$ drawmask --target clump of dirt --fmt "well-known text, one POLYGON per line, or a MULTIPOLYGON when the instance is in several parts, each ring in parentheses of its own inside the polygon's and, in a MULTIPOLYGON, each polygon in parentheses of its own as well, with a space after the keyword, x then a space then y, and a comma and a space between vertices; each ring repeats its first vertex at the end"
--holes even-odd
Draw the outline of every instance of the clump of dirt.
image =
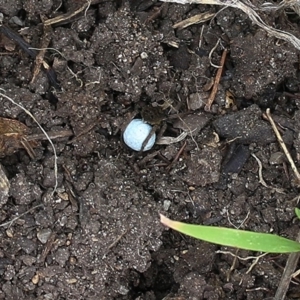
MULTIPOLYGON (((158 213, 163 213, 174 219, 191 223, 241 228, 261 232, 271 232, 294 239, 297 235, 298 227, 293 220, 298 197, 298 189, 289 166, 268 122, 264 117, 265 109, 270 108, 295 161, 299 165, 299 81, 297 52, 291 45, 277 41, 252 25, 243 13, 229 8, 218 12, 209 23, 195 24, 183 29, 173 29, 173 24, 202 12, 216 13, 219 8, 209 6, 168 4, 155 1, 110 1, 94 0, 88 5, 83 1, 42 1, 42 6, 33 0, 16 1, 9 7, 5 1, 0 4, 5 26, 16 32, 32 47, 40 49, 46 33, 50 36, 41 71, 33 78, 35 61, 1 31, 0 87, 6 95, 30 111, 51 137, 56 149, 58 173, 56 179, 53 149, 32 118, 5 97, 0 97, 1 118, 17 120, 29 129, 23 134, 14 134, 13 139, 19 139, 15 151, 6 152, 10 132, 0 128, 0 192, 0 239, 0 299, 264 299, 275 295, 287 256, 265 256, 249 271, 252 261, 235 259, 228 254, 215 251, 237 251, 184 237, 161 226, 158 213), (122 143, 122 133, 129 120, 135 116, 142 117, 146 108, 154 118, 160 110, 157 134, 164 137, 148 153, 134 153, 122 143), (224 47, 229 50, 211 111, 204 113, 204 107, 211 90, 224 47), (64 18, 45 29, 42 22, 59 16, 64 18), (255 158, 249 154, 254 154, 262 164, 262 170, 255 158), (260 171, 266 184, 261 184, 260 171)), ((270 15, 268 20, 287 31, 288 21, 285 15, 279 20, 270 15)), ((292 299, 298 290, 291 283, 288 299, 292 299)), ((244 257, 256 254, 240 250, 237 255, 244 257)))

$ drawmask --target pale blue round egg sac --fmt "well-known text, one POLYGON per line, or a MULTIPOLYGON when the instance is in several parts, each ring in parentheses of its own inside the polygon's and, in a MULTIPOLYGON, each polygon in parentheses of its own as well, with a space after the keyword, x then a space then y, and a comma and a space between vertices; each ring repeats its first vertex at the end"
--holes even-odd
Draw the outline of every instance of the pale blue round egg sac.
MULTIPOLYGON (((123 139, 126 145, 133 150, 138 151, 140 151, 143 143, 148 136, 152 129, 152 126, 145 122, 141 119, 133 119, 128 125, 125 130, 123 134, 123 139)), ((155 143, 156 138, 156 134, 154 133, 149 140, 147 144, 142 151, 146 151, 151 149, 155 143)))

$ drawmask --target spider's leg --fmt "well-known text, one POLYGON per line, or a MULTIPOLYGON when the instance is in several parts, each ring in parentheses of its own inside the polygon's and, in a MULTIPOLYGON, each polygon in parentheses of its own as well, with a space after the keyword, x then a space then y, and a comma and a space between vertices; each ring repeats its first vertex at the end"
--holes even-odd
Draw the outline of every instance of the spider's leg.
POLYGON ((142 152, 148 143, 150 139, 153 135, 157 129, 157 125, 154 125, 152 129, 144 141, 142 145, 142 147, 140 151, 139 150, 139 154, 142 152))
MULTIPOLYGON (((136 153, 133 157, 133 159, 137 159, 137 158, 143 151, 148 142, 152 136, 155 132, 157 128, 157 127, 155 124, 152 129, 144 141, 142 145, 142 147, 140 151, 136 153)), ((133 163, 133 168, 136 173, 139 173, 139 166, 142 164, 138 163, 139 164, 133 163)), ((144 163, 144 159, 143 158, 142 163, 144 163)), ((154 156, 156 156, 156 151, 154 156)), ((148 157, 148 156, 149 155, 145 156, 148 157)))
POLYGON ((167 128, 167 123, 165 122, 163 122, 163 124, 160 129, 157 135, 157 136, 156 140, 158 141, 163 135, 165 132, 167 128))

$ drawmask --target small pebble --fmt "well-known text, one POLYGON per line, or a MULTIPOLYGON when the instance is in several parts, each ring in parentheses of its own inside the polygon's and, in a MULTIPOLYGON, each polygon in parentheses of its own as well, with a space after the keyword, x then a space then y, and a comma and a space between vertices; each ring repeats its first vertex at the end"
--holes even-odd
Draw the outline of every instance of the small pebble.
POLYGON ((276 153, 272 153, 270 159, 269 158, 269 163, 272 165, 277 165, 281 164, 285 161, 285 157, 283 153, 281 152, 274 152, 276 153))
POLYGON ((47 228, 45 229, 40 230, 37 234, 37 237, 41 243, 45 244, 48 240, 52 232, 51 229, 47 228))
POLYGON ((143 59, 143 60, 148 58, 148 54, 146 52, 142 52, 140 55, 141 59, 143 59))
MULTIPOLYGON (((148 136, 152 129, 152 126, 145 122, 141 119, 133 119, 128 125, 125 130, 123 134, 123 139, 126 145, 133 150, 138 151, 142 150, 142 145, 145 140, 148 136)), ((151 149, 155 143, 156 136, 155 133, 154 133, 149 140, 147 144, 142 151, 146 151, 151 149)))
POLYGON ((171 201, 169 200, 164 200, 163 205, 163 209, 166 211, 168 211, 171 205, 171 201))

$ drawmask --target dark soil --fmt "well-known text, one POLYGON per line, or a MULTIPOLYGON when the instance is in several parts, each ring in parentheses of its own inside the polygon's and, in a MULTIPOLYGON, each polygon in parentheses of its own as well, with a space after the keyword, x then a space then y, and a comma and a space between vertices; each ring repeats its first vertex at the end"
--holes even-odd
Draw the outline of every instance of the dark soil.
MULTIPOLYGON (((68 132, 52 138, 58 157, 58 187, 54 194, 55 179, 53 149, 31 117, 4 97, 0 98, 0 117, 16 120, 26 125, 29 131, 12 136, 0 129, 1 168, 0 222, 5 223, 19 216, 17 220, 0 226, 0 299, 125 299, 266 299, 275 295, 288 255, 266 255, 249 271, 253 260, 235 260, 231 255, 216 253, 218 249, 236 254, 236 250, 197 241, 166 229, 159 223, 159 212, 171 218, 191 223, 241 228, 261 232, 270 232, 296 239, 299 222, 294 219, 294 209, 298 202, 298 189, 293 174, 269 124, 262 116, 269 107, 296 164, 300 165, 300 99, 299 52, 287 43, 273 38, 251 23, 245 14, 237 10, 211 6, 166 4, 156 1, 100 1, 93 1, 88 9, 51 27, 45 60, 56 73, 57 81, 50 82, 45 71, 41 71, 32 81, 35 60, 3 33, 0 37, 0 87, 4 93, 29 110, 48 133, 68 132), (144 107, 151 111, 161 106, 163 117, 153 122, 166 129, 164 136, 177 137, 186 129, 188 135, 184 140, 168 145, 156 145, 150 151, 136 154, 122 143, 122 132, 128 121, 135 115, 139 116, 144 107), (210 58, 214 65, 219 65, 223 49, 227 47, 228 53, 217 95, 210 112, 203 111, 210 91, 209 87, 218 69, 210 64, 209 54, 219 39, 220 43, 210 58), (174 23, 203 12, 218 13, 212 20, 182 29, 172 29, 174 23), (34 133, 39 136, 29 143, 36 155, 32 159, 21 143, 21 137, 29 139, 34 133), (262 162, 262 174, 268 188, 259 183, 259 166, 252 153, 262 162)), ((34 48, 40 48, 46 31, 41 21, 75 11, 86 1, 30 0, 0 1, 0 11, 4 16, 3 22, 34 48)), ((299 20, 294 14, 277 13, 263 16, 266 22, 286 31, 299 32, 299 20)), ((287 299, 300 299, 299 279, 291 283, 287 299)), ((243 257, 258 254, 240 250, 237 254, 243 257)))

